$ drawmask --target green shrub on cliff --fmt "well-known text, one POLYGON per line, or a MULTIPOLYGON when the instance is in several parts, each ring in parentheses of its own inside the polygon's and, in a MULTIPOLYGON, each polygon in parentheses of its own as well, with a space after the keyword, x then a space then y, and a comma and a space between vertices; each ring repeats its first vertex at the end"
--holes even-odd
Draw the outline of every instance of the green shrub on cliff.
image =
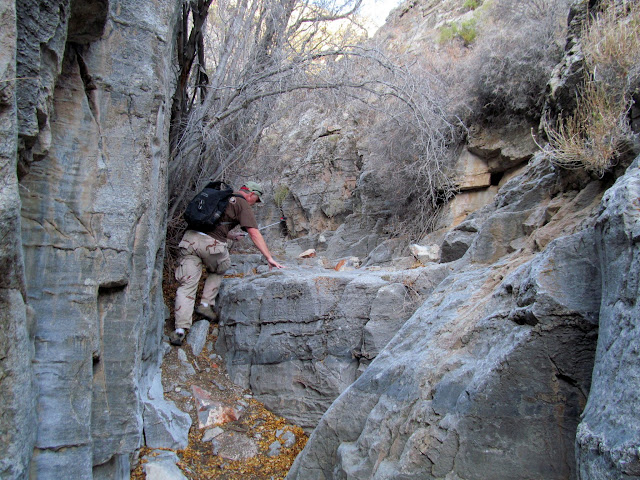
POLYGON ((274 195, 274 203, 280 208, 281 208, 285 199, 289 193, 289 188, 285 185, 280 185, 275 188, 274 195))
POLYGON ((479 4, 478 0, 465 0, 463 7, 470 10, 474 10, 478 8, 479 4))
POLYGON ((439 43, 444 43, 449 42, 457 38, 463 42, 465 46, 471 45, 475 40, 478 34, 477 21, 474 17, 466 20, 449 25, 446 25, 441 28, 439 34, 439 43))

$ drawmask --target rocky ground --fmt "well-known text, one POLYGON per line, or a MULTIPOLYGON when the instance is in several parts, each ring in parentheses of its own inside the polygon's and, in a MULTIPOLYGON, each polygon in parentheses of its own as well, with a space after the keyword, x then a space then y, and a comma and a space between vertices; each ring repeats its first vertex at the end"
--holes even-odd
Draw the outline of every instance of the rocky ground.
MULTIPOLYGON (((201 339, 204 344, 198 354, 199 346, 186 342, 181 347, 170 346, 164 357, 162 369, 162 381, 165 398, 174 402, 179 409, 190 414, 192 423, 189 433, 189 444, 186 449, 177 451, 143 448, 140 453, 140 460, 131 477, 136 480, 155 477, 156 468, 166 468, 163 478, 181 479, 181 475, 191 480, 218 479, 269 480, 284 479, 297 455, 305 445, 307 437, 302 429, 271 413, 246 390, 234 385, 228 377, 223 359, 215 351, 215 343, 218 333, 218 326, 195 317, 191 334, 195 332, 197 326, 206 330, 201 339), (181 473, 175 467, 176 458, 181 473), (164 464, 161 458, 168 458, 164 464)), ((164 287, 166 305, 172 305, 176 287, 175 280, 165 275, 164 287)), ((165 325, 165 340, 168 346, 168 334, 174 323, 171 319, 165 325)))

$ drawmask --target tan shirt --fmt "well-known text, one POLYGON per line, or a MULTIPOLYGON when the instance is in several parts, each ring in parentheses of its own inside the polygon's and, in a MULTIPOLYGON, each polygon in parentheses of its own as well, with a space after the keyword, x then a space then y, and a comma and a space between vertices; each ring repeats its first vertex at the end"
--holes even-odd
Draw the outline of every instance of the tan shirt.
POLYGON ((226 242, 228 232, 238 225, 240 225, 244 231, 247 228, 258 228, 254 214, 248 202, 242 196, 234 196, 229 199, 229 203, 214 230, 208 234, 214 238, 221 241, 226 242))

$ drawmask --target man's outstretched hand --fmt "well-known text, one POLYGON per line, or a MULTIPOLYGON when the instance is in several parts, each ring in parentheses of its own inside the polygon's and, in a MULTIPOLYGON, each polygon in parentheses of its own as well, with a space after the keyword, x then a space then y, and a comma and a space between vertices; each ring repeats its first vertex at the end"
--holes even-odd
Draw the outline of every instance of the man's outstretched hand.
POLYGON ((278 269, 284 268, 286 267, 282 265, 277 262, 272 258, 268 259, 267 258, 268 265, 269 263, 269 268, 270 270, 274 267, 278 269))

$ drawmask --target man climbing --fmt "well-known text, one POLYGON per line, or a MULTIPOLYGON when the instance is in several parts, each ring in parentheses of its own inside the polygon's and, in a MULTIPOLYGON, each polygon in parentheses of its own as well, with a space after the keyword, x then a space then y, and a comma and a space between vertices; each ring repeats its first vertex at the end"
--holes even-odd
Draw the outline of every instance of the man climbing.
POLYGON ((283 266, 274 260, 258 227, 251 206, 262 201, 263 189, 259 183, 248 181, 229 200, 228 204, 218 223, 209 231, 204 232, 188 229, 185 233, 179 245, 180 255, 175 275, 180 285, 176 292, 175 307, 175 329, 170 335, 170 342, 174 345, 182 345, 187 330, 191 327, 193 311, 203 264, 207 268, 208 275, 204 285, 200 304, 196 307, 195 311, 209 320, 216 321, 218 317, 213 308, 225 271, 231 266, 227 243, 227 239, 237 240, 243 237, 243 233, 230 232, 238 225, 245 230, 259 251, 265 256, 270 268, 283 268, 283 266))

